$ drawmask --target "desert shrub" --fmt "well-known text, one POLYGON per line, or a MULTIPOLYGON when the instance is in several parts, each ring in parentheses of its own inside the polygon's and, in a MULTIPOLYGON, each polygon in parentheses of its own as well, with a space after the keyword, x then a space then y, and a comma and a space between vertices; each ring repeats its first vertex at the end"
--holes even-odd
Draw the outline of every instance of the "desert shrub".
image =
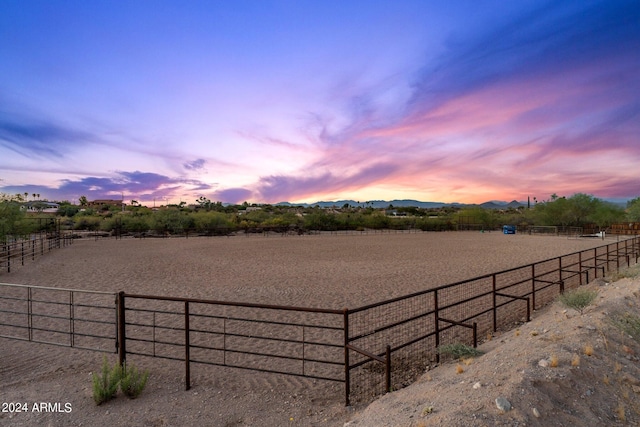
POLYGON ((640 276, 640 264, 635 264, 637 265, 627 268, 618 270, 612 274, 611 274, 609 278, 611 281, 615 281, 620 280, 624 278, 634 278, 640 276))
POLYGON ((338 229, 337 216, 332 213, 328 213, 321 210, 314 210, 306 215, 304 218, 304 228, 311 230, 334 230, 338 229))
POLYGON ((445 218, 421 218, 416 221, 415 226, 423 231, 446 231, 455 230, 455 227, 451 221, 445 218))
POLYGON ((122 226, 125 231, 130 232, 145 232, 151 229, 150 222, 148 216, 141 216, 132 216, 128 217, 126 216, 122 218, 122 226))
POLYGON ((119 383, 122 375, 122 370, 119 364, 115 364, 112 369, 109 366, 106 356, 103 359, 103 363, 101 369, 101 373, 99 374, 94 373, 92 376, 93 388, 93 398, 97 405, 99 405, 113 398, 117 392, 119 383))
POLYGON ((391 219, 384 214, 379 212, 375 212, 372 214, 363 216, 364 224, 363 224, 366 228, 377 229, 385 229, 389 228, 390 223, 391 219))
POLYGON ((567 291, 560 295, 558 299, 560 303, 567 307, 571 308, 578 311, 582 314, 585 308, 592 304, 597 296, 597 291, 583 288, 580 288, 568 291, 567 291))
POLYGON ((345 214, 339 214, 336 218, 337 225, 339 229, 348 230, 357 230, 359 231, 364 230, 363 223, 364 225, 363 215, 359 213, 347 213, 345 214))
POLYGON ((613 325, 618 329, 624 333, 630 336, 635 340, 640 342, 640 317, 639 315, 626 312, 627 313, 615 313, 611 316, 610 320, 613 325))
POLYGON ((442 345, 437 348, 438 353, 442 355, 450 355, 456 358, 473 357, 479 356, 483 354, 481 351, 473 347, 460 343, 455 343, 453 344, 442 345))
POLYGON ((133 399, 139 396, 145 388, 149 375, 149 371, 140 371, 132 364, 126 364, 120 381, 120 388, 123 393, 130 398, 133 399))
POLYGON ((101 220, 99 217, 94 217, 83 215, 74 217, 75 222, 74 226, 74 230, 84 230, 95 231, 99 229, 101 220))
POLYGON ((220 212, 210 211, 201 211, 192 215, 194 220, 195 229, 199 232, 206 232, 210 233, 219 230, 227 230, 232 229, 234 225, 231 221, 228 215, 220 212))
POLYGON ((163 211, 154 212, 153 219, 150 224, 152 229, 159 233, 164 233, 179 234, 187 230, 194 228, 195 222, 192 217, 178 210, 163 210, 163 211))

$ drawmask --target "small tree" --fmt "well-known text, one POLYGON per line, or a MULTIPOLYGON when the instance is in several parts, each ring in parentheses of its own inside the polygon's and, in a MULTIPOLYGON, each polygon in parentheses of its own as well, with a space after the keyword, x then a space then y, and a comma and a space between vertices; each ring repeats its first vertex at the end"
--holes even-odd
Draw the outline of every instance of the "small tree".
POLYGON ((20 207, 20 203, 22 200, 22 195, 11 195, 0 193, 0 240, 5 241, 7 236, 10 235, 21 234, 23 231, 21 225, 21 221, 24 217, 24 213, 20 207))
POLYGON ((595 204, 595 209, 593 213, 589 215, 588 220, 596 224, 600 229, 608 227, 613 224, 623 221, 625 216, 625 213, 623 209, 611 203, 596 199, 595 204))
POLYGON ((635 222, 640 222, 640 197, 637 197, 627 202, 627 217, 628 221, 635 222))

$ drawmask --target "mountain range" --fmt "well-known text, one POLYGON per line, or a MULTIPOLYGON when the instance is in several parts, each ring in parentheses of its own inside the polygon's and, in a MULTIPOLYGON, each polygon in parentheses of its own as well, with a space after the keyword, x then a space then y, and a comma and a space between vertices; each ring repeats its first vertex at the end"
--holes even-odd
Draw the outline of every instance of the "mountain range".
POLYGON ((351 200, 324 201, 320 201, 313 203, 300 203, 296 204, 288 202, 282 202, 275 204, 282 206, 300 206, 307 207, 316 206, 324 208, 336 207, 341 208, 346 204, 353 207, 371 207, 376 209, 387 208, 391 206, 395 208, 402 207, 414 207, 426 209, 448 207, 456 207, 460 208, 467 207, 479 207, 487 209, 501 209, 516 208, 526 206, 528 204, 514 200, 510 202, 500 201, 490 201, 479 204, 467 204, 454 202, 452 203, 422 201, 407 199, 399 200, 395 199, 390 201, 380 200, 374 200, 363 202, 351 200))

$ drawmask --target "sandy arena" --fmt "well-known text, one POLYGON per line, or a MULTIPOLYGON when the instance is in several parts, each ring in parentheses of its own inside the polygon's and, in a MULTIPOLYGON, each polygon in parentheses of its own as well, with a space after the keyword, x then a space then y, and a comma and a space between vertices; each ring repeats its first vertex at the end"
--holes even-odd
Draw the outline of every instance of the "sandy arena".
MULTIPOLYGON (((425 289, 614 242, 610 239, 583 239, 471 232, 445 233, 283 236, 101 240, 83 239, 7 273, 0 273, 0 282, 69 288, 271 304, 341 309, 352 308, 425 289)), ((52 402, 71 403, 70 413, 0 413, 0 425, 141 425, 145 426, 188 425, 341 426, 351 418, 355 409, 343 407, 343 385, 284 376, 197 365, 192 366, 192 390, 184 392, 182 363, 142 357, 127 359, 152 372, 149 384, 140 398, 130 401, 122 396, 99 407, 92 402, 90 373, 100 366, 102 353, 4 339, 0 339, 2 402, 52 402)), ((116 355, 109 355, 109 361, 116 361, 116 355)))

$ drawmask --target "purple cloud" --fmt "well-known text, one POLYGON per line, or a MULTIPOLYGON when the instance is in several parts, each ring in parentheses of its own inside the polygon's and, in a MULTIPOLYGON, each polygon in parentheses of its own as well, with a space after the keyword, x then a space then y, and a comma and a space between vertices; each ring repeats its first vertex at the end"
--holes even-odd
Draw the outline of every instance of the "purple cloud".
POLYGON ((205 160, 200 158, 189 162, 185 162, 183 165, 184 168, 191 171, 199 170, 203 169, 206 163, 206 161, 205 160))
POLYGON ((0 147, 4 147, 15 152, 28 157, 49 157, 60 158, 66 153, 71 145, 84 143, 95 138, 94 136, 86 132, 57 125, 49 122, 32 120, 5 120, 0 119, 0 147))

